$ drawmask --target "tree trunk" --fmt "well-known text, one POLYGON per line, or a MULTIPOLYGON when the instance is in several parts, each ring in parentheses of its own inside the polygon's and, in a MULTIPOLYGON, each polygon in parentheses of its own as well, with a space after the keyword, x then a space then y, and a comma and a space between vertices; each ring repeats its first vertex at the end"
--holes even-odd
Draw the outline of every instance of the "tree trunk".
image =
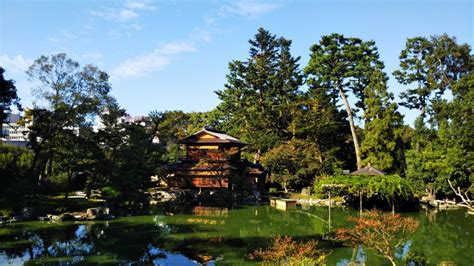
POLYGON ((362 196, 362 192, 360 189, 359 194, 359 206, 360 216, 362 213, 363 207, 362 196))
POLYGON ((391 204, 392 202, 391 206, 392 204, 392 214, 395 214, 395 206, 394 197, 392 194, 391 204))
POLYGON ((329 201, 328 208, 328 231, 331 232, 331 199, 332 201, 331 196, 331 191, 329 191, 328 194, 329 201))
POLYGON ((256 164, 259 163, 260 159, 261 151, 261 149, 258 149, 256 153, 254 155, 254 162, 252 163, 256 164))
POLYGON ((384 256, 391 262, 392 266, 396 266, 396 263, 393 258, 389 256, 384 256))
POLYGON ((69 195, 69 193, 71 186, 71 179, 72 175, 71 171, 68 171, 67 180, 66 192, 65 196, 65 200, 67 200, 69 195))
POLYGON ((362 167, 362 163, 361 159, 360 148, 356 132, 352 111, 349 103, 347 98, 342 89, 339 86, 338 90, 341 97, 344 103, 347 114, 348 115, 348 119, 350 126, 352 136, 356 155, 357 165, 357 169, 361 169, 362 167))

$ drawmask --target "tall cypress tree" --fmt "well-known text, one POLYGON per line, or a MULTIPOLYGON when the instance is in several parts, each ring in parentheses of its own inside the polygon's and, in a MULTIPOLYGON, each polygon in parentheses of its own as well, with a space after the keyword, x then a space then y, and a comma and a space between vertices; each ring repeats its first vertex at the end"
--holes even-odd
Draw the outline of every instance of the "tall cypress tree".
POLYGON ((395 162, 397 158, 397 154, 396 149, 400 140, 400 135, 402 132, 403 117, 397 110, 397 105, 393 100, 393 95, 387 91, 387 77, 382 71, 376 71, 371 76, 371 82, 364 91, 365 97, 364 99, 365 111, 363 116, 365 124, 363 132, 363 137, 361 149, 365 164, 369 163, 380 169, 388 171, 395 170, 395 162))
POLYGON ((224 90, 215 91, 222 102, 217 108, 228 116, 227 124, 234 128, 229 132, 238 135, 251 144, 251 152, 255 152, 257 161, 261 154, 277 144, 279 140, 289 138, 288 125, 291 119, 288 107, 297 96, 299 87, 302 83, 302 75, 298 65, 299 57, 293 57, 290 52, 291 41, 283 38, 279 38, 260 27, 254 39, 249 40, 250 46, 249 58, 244 61, 234 60, 229 65, 229 72, 224 90))

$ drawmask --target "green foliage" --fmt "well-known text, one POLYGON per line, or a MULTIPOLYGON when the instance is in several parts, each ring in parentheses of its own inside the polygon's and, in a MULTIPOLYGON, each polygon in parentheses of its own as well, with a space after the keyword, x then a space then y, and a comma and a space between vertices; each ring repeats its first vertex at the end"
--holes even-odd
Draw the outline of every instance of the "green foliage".
POLYGON ((216 92, 222 101, 215 112, 211 114, 218 118, 212 121, 218 121, 216 127, 240 138, 250 144, 242 156, 248 159, 262 162, 270 170, 271 178, 286 187, 307 185, 315 176, 331 173, 345 164, 350 166, 351 149, 340 145, 348 141, 349 128, 344 117, 330 97, 316 89, 309 91, 302 91, 303 75, 299 69, 299 57, 294 58, 290 53, 291 41, 276 36, 261 28, 250 42, 250 57, 244 61, 232 61, 229 65, 226 88, 216 92))
POLYGON ((421 115, 415 123, 415 129, 411 145, 412 149, 406 152, 407 177, 419 181, 423 181, 430 194, 437 193, 444 195, 449 195, 453 194, 447 182, 449 178, 455 186, 468 187, 473 178, 472 130, 473 126, 472 111, 474 97, 472 91, 473 83, 471 47, 467 44, 457 44, 456 39, 445 35, 428 38, 418 37, 407 40, 406 49, 401 52, 400 70, 394 72, 400 83, 407 85, 416 84, 417 88, 410 88, 400 96, 405 100, 400 104, 412 109, 421 109, 421 115), (447 90, 453 95, 452 100, 447 100, 442 98, 447 90), (431 127, 425 125, 424 117, 429 114, 431 127))
POLYGON ((106 195, 112 204, 134 206, 141 204, 145 201, 143 193, 150 185, 150 177, 159 171, 163 161, 163 146, 153 141, 159 136, 163 141, 171 141, 168 136, 177 132, 171 131, 179 118, 173 120, 169 117, 179 117, 180 112, 170 113, 164 118, 159 114, 137 124, 120 123, 118 119, 126 113, 109 94, 108 74, 89 64, 81 68, 79 64, 62 53, 51 57, 43 56, 36 60, 27 72, 30 78, 39 82, 39 87, 34 89, 39 101, 46 104, 46 109, 32 109, 26 114, 27 120, 32 121, 30 139, 34 156, 32 168, 40 178, 41 184, 54 184, 52 192, 66 191, 66 197, 71 190, 85 190, 89 196, 92 189, 111 187, 116 191, 106 190, 106 195), (103 127, 95 133, 90 126, 96 116, 100 117, 103 127))
POLYGON ((101 193, 102 191, 102 196, 106 199, 110 199, 114 200, 120 197, 121 195, 120 191, 116 188, 114 187, 108 186, 103 188, 102 187, 101 193))
POLYGON ((446 90, 452 90, 454 85, 462 76, 470 71, 472 67, 472 61, 470 53, 471 47, 467 44, 460 45, 456 43, 456 39, 445 34, 440 36, 432 36, 429 38, 422 37, 408 38, 406 44, 406 48, 400 52, 400 69, 393 73, 396 78, 401 84, 406 85, 415 86, 400 94, 402 100, 401 105, 411 109, 419 109, 423 118, 432 110, 432 100, 439 100, 446 90))
POLYGON ((365 124, 363 132, 363 139, 361 145, 361 150, 365 165, 370 164, 381 170, 394 172, 395 171, 401 172, 403 169, 397 169, 397 165, 396 161, 404 158, 397 158, 399 151, 402 147, 401 135, 403 131, 402 127, 403 121, 403 117, 397 110, 397 104, 393 102, 394 96, 387 91, 387 77, 382 71, 375 71, 371 76, 371 83, 365 88, 364 93, 365 97, 364 101, 365 111, 363 116, 365 124))
POLYGON ((35 192, 37 183, 35 178, 31 170, 31 167, 33 159, 33 154, 28 149, 0 144, 0 199, 4 198, 9 206, 15 209, 20 209, 23 205, 28 203, 30 196, 35 192))
POLYGON ((344 104, 351 131, 357 164, 357 169, 362 167, 360 147, 354 120, 356 113, 353 109, 347 98, 349 93, 355 96, 357 101, 352 105, 366 111, 365 101, 366 97, 365 88, 376 82, 374 75, 381 72, 384 67, 383 63, 380 61, 378 52, 374 41, 363 41, 358 38, 349 38, 342 35, 334 33, 334 34, 323 36, 319 42, 311 47, 311 57, 305 72, 308 76, 309 90, 316 94, 320 94, 320 90, 332 100, 335 105, 340 98, 344 104))
POLYGON ((418 194, 418 184, 407 178, 404 178, 397 175, 367 176, 336 175, 336 176, 327 177, 315 183, 315 191, 321 193, 327 190, 338 191, 343 194, 349 194, 355 196, 360 192, 367 198, 375 196, 385 200, 393 206, 394 202, 393 201, 397 199, 410 199, 416 197, 418 194))
POLYGON ((332 173, 337 166, 337 162, 323 159, 324 154, 321 154, 317 146, 312 142, 294 139, 293 139, 274 148, 267 152, 262 159, 262 163, 270 174, 271 181, 279 182, 286 191, 288 187, 298 187, 300 188, 309 185, 317 175, 324 175, 332 173))
POLYGON ((288 126, 291 120, 289 105, 299 94, 298 88, 302 83, 302 75, 299 69, 299 58, 293 58, 290 52, 291 41, 283 38, 279 38, 260 27, 254 39, 248 41, 251 46, 248 60, 243 61, 233 60, 229 65, 229 72, 225 89, 216 92, 222 103, 218 106, 218 110, 226 115, 223 127, 231 134, 239 136, 250 144, 248 152, 256 153, 257 157, 278 144, 279 140, 289 137, 288 126))
POLYGON ((35 156, 32 167, 42 182, 55 175, 55 170, 73 172, 72 160, 66 162, 64 157, 57 153, 74 147, 67 147, 66 143, 73 143, 68 136, 73 133, 73 128, 89 127, 91 123, 91 119, 99 113, 106 104, 114 100, 109 95, 110 87, 107 74, 96 67, 91 65, 87 65, 81 68, 78 62, 68 58, 66 54, 62 53, 50 56, 40 56, 29 68, 27 73, 31 80, 36 81, 38 85, 33 91, 39 103, 45 104, 46 109, 41 109, 37 106, 26 114, 26 120, 32 122, 31 131, 29 138, 35 156))
POLYGON ((10 111, 10 107, 13 103, 21 112, 22 109, 20 104, 20 100, 17 94, 17 91, 13 80, 6 80, 4 76, 5 69, 0 66, 0 136, 1 134, 2 124, 7 117, 7 113, 10 111))

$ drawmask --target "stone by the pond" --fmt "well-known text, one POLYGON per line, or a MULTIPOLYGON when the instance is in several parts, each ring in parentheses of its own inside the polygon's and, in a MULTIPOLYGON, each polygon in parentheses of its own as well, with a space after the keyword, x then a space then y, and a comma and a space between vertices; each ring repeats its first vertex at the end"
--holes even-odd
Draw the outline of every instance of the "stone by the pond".
POLYGON ((149 191, 148 193, 150 197, 150 204, 157 204, 160 202, 165 202, 169 201, 174 200, 179 196, 179 193, 175 192, 169 192, 160 190, 156 190, 154 191, 149 191))
POLYGON ((64 213, 62 214, 61 214, 57 216, 55 216, 56 219, 54 220, 59 221, 74 221, 77 219, 74 216, 68 213, 64 213))
POLYGON ((25 208, 22 210, 21 219, 22 220, 29 220, 33 219, 33 212, 32 208, 25 208))
POLYGON ((13 217, 9 219, 5 222, 9 223, 12 223, 17 222, 21 220, 20 217, 13 217))
POLYGON ((311 188, 303 188, 301 191, 301 195, 308 196, 312 195, 311 194, 311 188))
POLYGON ((114 218, 114 216, 110 214, 110 209, 105 207, 97 207, 95 208, 90 208, 86 210, 86 219, 91 220, 110 220, 114 218))

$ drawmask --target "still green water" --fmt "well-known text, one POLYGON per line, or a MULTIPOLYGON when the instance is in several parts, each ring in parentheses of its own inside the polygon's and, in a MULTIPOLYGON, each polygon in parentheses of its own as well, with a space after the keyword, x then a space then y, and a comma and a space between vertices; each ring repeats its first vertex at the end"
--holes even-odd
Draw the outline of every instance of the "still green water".
MULTIPOLYGON (((245 258, 253 249, 267 245, 274 235, 289 235, 299 239, 318 239, 320 247, 332 251, 328 258, 327 265, 347 265, 352 258, 367 265, 388 265, 387 261, 361 248, 355 249, 333 246, 325 240, 330 229, 347 226, 346 218, 351 215, 358 215, 356 211, 339 208, 332 208, 329 216, 329 208, 319 207, 301 207, 288 211, 280 211, 267 206, 247 206, 228 208, 206 207, 174 207, 172 211, 154 210, 151 215, 121 218, 106 222, 67 222, 63 223, 33 222, 16 223, 0 227, 0 265, 9 264, 107 264, 195 265, 201 263, 212 265, 240 265, 253 264, 245 258)), ((420 221, 420 227, 408 242, 396 253, 400 259, 410 251, 425 256, 431 266, 444 262, 453 262, 457 265, 474 265, 474 216, 466 214, 463 210, 450 211, 409 213, 405 215, 414 217, 420 221)), ((405 264, 400 260, 400 266, 405 264)))

